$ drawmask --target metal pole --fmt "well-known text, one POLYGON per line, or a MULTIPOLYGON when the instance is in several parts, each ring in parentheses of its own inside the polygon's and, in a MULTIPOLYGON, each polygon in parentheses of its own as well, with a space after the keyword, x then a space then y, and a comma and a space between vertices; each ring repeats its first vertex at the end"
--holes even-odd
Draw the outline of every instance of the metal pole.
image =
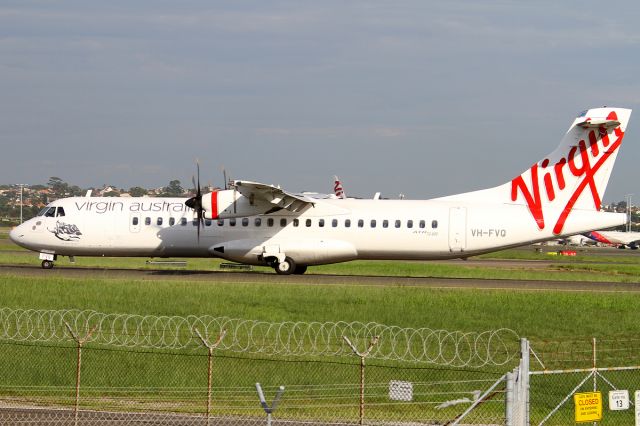
POLYGON ((359 424, 362 425, 364 420, 364 404, 365 370, 365 359, 370 353, 373 347, 377 344, 379 340, 379 336, 375 336, 371 341, 367 350, 361 353, 357 349, 347 337, 343 335, 343 338, 350 347, 355 354, 360 357, 360 393, 359 416, 359 424))
POLYGON ((515 374, 512 372, 508 372, 506 375, 506 391, 505 400, 506 400, 505 407, 505 422, 506 426, 513 426, 514 424, 513 420, 514 406, 513 408, 514 400, 514 388, 515 374))
MULTIPOLYGON (((593 389, 595 393, 597 390, 597 377, 596 356, 596 338, 594 337, 592 341, 593 353, 593 389)), ((598 422, 594 422, 593 425, 596 426, 598 422)))
POLYGON ((360 396, 359 419, 359 424, 362 425, 364 417, 364 398, 365 376, 365 357, 361 357, 360 376, 360 396))
POLYGON ((284 386, 280 386, 272 403, 271 408, 267 403, 260 383, 255 383, 256 389, 258 394, 261 406, 267 415, 267 425, 271 426, 271 415, 276 409, 280 399, 283 394, 285 389, 284 386))
POLYGON ((23 222, 23 190, 25 186, 28 186, 28 184, 17 184, 20 188, 20 224, 24 223, 23 222))
POLYGON ((626 230, 627 232, 631 232, 631 200, 632 194, 628 194, 625 196, 626 200, 626 207, 627 219, 626 230))
POLYGON ((96 329, 97 325, 93 327, 85 337, 81 339, 79 337, 76 333, 74 333, 69 324, 65 321, 64 323, 66 326, 72 337, 77 344, 77 358, 76 381, 75 406, 74 407, 74 425, 77 426, 78 424, 79 402, 80 394, 81 372, 82 348, 83 344, 88 340, 96 329))
POLYGON ((530 392, 530 343, 526 338, 522 338, 521 343, 521 354, 523 362, 521 368, 522 366, 522 378, 523 382, 522 384, 523 394, 520 396, 525 405, 524 410, 524 417, 525 425, 529 426, 530 422, 530 404, 529 402, 530 392))
POLYGON ((593 387, 594 392, 597 391, 597 386, 596 369, 597 369, 596 364, 596 339, 595 336, 592 340, 593 360, 594 383, 594 389, 593 387))
POLYGON ((226 334, 226 329, 223 329, 216 342, 212 344, 208 343, 206 339, 202 336, 198 329, 193 329, 203 344, 208 350, 208 370, 207 393, 207 404, 206 411, 207 425, 209 425, 210 419, 211 409, 212 387, 212 368, 213 350, 217 348, 226 334))

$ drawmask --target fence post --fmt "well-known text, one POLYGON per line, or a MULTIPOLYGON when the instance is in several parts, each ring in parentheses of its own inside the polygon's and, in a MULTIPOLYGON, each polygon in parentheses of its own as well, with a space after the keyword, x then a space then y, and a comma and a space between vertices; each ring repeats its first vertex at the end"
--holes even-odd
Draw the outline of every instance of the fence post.
POLYGON ((226 329, 223 329, 216 342, 212 344, 207 341, 201 334, 197 328, 193 329, 204 346, 208 349, 208 371, 207 394, 207 404, 206 413, 207 425, 209 425, 211 410, 212 382, 212 364, 213 352, 219 345, 226 334, 226 329))
POLYGON ((521 362, 520 366, 521 382, 521 386, 519 390, 519 394, 520 404, 523 404, 524 418, 522 420, 525 426, 529 426, 530 422, 530 369, 530 344, 527 338, 521 338, 521 362))
POLYGON ((356 355, 360 357, 360 395, 359 424, 362 425, 364 418, 364 397, 365 375, 365 359, 370 353, 372 349, 378 342, 380 336, 375 336, 371 341, 368 348, 365 352, 359 352, 349 339, 345 336, 342 337, 350 347, 354 353, 356 355))
POLYGON ((271 415, 275 410, 285 390, 284 386, 280 386, 272 403, 271 408, 267 403, 260 383, 256 383, 256 388, 259 398, 262 407, 267 415, 267 426, 271 426, 271 422, 272 420, 271 415))
POLYGON ((88 340, 96 329, 97 325, 92 328, 89 332, 84 338, 80 338, 76 333, 74 333, 70 325, 64 320, 64 323, 72 337, 77 344, 77 357, 76 380, 76 392, 75 396, 74 417, 74 425, 78 425, 78 416, 79 404, 81 375, 82 348, 83 344, 88 340))
POLYGON ((514 414, 514 384, 516 375, 515 372, 507 372, 506 375, 505 413, 505 426, 513 426, 514 424, 513 420, 514 414))

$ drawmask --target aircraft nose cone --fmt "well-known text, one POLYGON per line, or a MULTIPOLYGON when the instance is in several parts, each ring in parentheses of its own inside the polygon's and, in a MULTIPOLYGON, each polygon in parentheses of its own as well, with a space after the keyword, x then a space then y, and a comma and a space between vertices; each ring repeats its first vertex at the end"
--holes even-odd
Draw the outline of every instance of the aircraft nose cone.
POLYGON ((10 231, 9 235, 9 239, 13 242, 17 244, 21 236, 21 232, 19 230, 20 227, 18 226, 19 227, 15 227, 10 231))

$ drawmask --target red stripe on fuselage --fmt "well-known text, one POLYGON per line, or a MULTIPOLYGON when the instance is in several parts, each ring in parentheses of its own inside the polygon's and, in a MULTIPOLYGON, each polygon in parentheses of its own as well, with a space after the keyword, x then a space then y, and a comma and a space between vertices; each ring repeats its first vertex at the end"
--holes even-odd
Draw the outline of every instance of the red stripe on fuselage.
POLYGON ((211 193, 211 213, 212 219, 217 219, 219 214, 218 209, 218 191, 215 191, 211 193))

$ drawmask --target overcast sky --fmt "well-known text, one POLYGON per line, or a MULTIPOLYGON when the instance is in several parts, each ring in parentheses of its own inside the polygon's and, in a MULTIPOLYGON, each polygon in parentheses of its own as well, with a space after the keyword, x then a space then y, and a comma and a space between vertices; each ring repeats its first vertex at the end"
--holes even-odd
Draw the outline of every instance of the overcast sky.
POLYGON ((51 175, 81 186, 163 186, 175 178, 189 186, 196 156, 201 161, 202 181, 222 185, 221 165, 235 178, 278 184, 291 191, 332 191, 332 175, 339 174, 349 195, 369 196, 378 191, 392 198, 403 192, 410 198, 428 198, 492 186, 508 181, 555 148, 579 110, 605 105, 635 108, 604 200, 611 202, 633 192, 639 204, 640 126, 640 2, 620 2, 402 1, 129 1, 57 1, 3 0, 0 7, 0 183, 46 183, 51 175))

